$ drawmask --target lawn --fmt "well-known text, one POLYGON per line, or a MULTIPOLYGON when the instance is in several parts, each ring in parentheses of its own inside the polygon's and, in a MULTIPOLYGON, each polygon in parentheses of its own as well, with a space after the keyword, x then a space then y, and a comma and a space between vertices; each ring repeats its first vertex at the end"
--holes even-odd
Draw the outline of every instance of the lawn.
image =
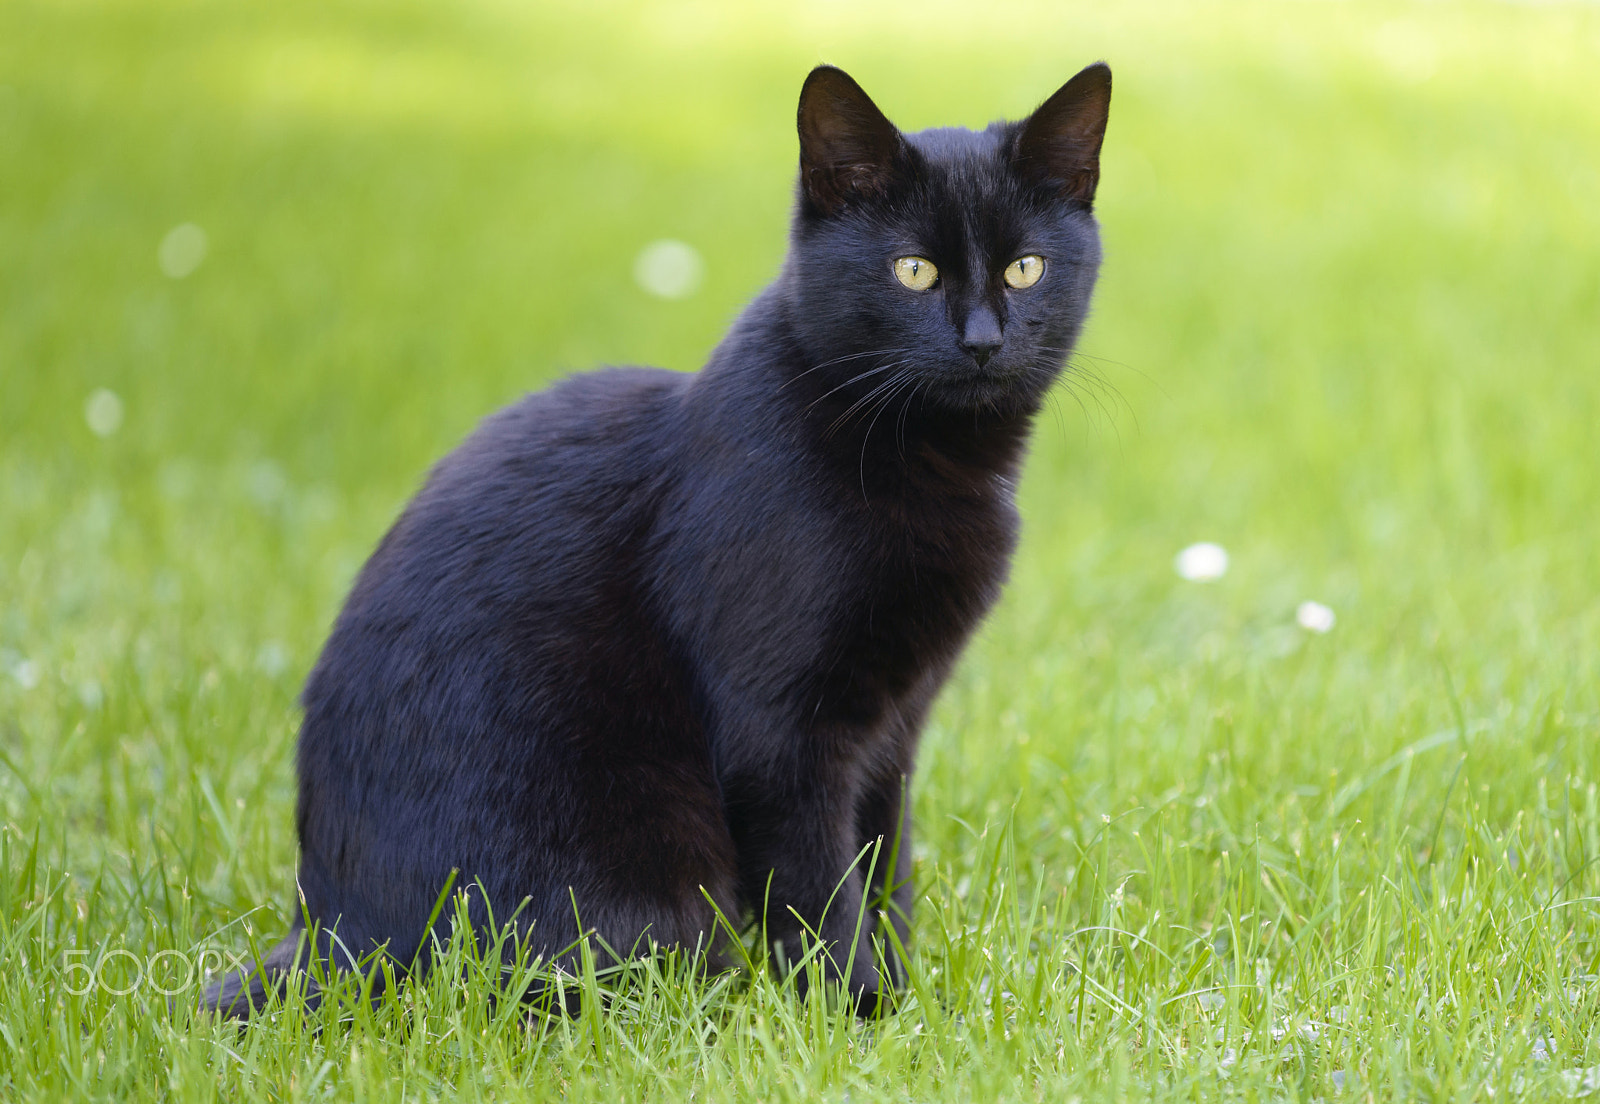
POLYGON ((1600 67, 1600 6, 1480 3, 810 4, 3 0, 0 35, 0 1097, 23 1100, 593 1100, 1540 1099, 1600 1089, 1600 67), (1103 56, 1117 73, 1099 207, 1108 261, 1081 357, 1039 426, 1021 498, 1026 529, 1008 593, 938 704, 916 778, 917 964, 896 1012, 865 1024, 758 976, 702 983, 668 963, 581 983, 611 995, 550 1023, 500 1001, 470 957, 370 1009, 357 997, 236 1029, 194 1018, 191 966, 275 940, 292 909, 295 696, 356 569, 432 462, 496 406, 569 370, 625 361, 692 369, 781 260, 795 157, 794 102, 804 72, 823 59, 846 66, 903 127, 1022 115, 1084 63, 1103 56), (686 299, 647 295, 633 274, 640 250, 663 238, 691 244, 705 277, 686 299), (1228 572, 1209 583, 1179 577, 1173 557, 1200 540, 1228 549, 1228 572), (1325 633, 1297 623, 1306 600, 1334 613, 1325 633))

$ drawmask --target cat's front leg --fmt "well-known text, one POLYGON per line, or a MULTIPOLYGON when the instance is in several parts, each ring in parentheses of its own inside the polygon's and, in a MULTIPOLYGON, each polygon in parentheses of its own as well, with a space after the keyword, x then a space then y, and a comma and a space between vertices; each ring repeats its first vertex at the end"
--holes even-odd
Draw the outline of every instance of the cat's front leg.
POLYGON ((867 905, 876 921, 871 930, 880 943, 888 983, 898 988, 905 985, 914 894, 912 874, 912 828, 909 796, 910 774, 899 769, 887 769, 868 782, 859 804, 857 816, 857 850, 865 849, 870 860, 867 905))
MULTIPOLYGON (((864 899, 868 867, 886 860, 858 847, 855 808, 859 786, 809 786, 770 790, 758 800, 730 802, 745 892, 763 929, 776 970, 785 975, 812 953, 827 984, 842 986, 861 1014, 875 1012, 889 980, 879 977, 873 943, 875 912, 864 899)), ((803 968, 794 975, 802 993, 809 983, 810 972, 803 968)))

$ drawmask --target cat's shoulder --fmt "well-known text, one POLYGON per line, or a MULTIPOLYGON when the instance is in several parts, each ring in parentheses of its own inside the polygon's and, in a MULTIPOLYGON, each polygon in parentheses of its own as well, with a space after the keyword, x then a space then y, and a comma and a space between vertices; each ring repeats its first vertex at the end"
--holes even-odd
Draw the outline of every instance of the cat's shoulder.
POLYGON ((671 370, 643 367, 609 367, 567 376, 540 390, 529 393, 485 418, 474 432, 447 460, 487 460, 578 448, 592 449, 615 445, 637 444, 667 432, 666 421, 689 377, 671 370))
POLYGON ((691 376, 662 368, 634 366, 613 366, 577 373, 555 381, 542 390, 531 392, 485 420, 484 428, 533 431, 585 425, 596 428, 650 416, 682 392, 691 376))
POLYGON ((633 481, 655 470, 654 456, 668 449, 674 433, 673 409, 688 377, 662 368, 612 367, 571 375, 526 395, 486 417, 465 440, 436 463, 409 512, 423 515, 443 506, 455 513, 469 503, 481 509, 494 509, 505 500, 593 493, 602 485, 633 481))

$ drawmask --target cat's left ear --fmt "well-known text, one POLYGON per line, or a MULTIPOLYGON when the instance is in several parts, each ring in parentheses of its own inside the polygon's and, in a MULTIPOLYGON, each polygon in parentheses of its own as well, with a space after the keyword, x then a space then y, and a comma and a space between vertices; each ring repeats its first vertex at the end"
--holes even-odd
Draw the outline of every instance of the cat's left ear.
POLYGON ((854 199, 869 198, 887 190, 903 145, 898 131, 848 73, 831 66, 818 66, 809 73, 801 92, 797 115, 800 149, 801 186, 804 197, 826 215, 836 214, 854 199))
POLYGON ((1021 125, 1012 154, 1013 165, 1021 175, 1056 189, 1065 200, 1092 204, 1099 178, 1099 157, 1107 123, 1112 82, 1111 69, 1101 61, 1083 69, 1050 97, 1021 125))

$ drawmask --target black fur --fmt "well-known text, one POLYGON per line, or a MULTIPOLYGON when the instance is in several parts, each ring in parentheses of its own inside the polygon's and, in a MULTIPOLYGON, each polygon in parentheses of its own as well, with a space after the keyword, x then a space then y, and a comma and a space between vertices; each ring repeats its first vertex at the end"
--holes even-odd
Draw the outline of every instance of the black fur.
MULTIPOLYGON (((1080 331, 1101 256, 1091 207, 1111 86, 1108 68, 1086 68, 1025 122, 900 134, 844 72, 823 66, 810 73, 800 99, 801 184, 783 273, 747 308, 698 375, 621 368, 573 377, 492 416, 435 470, 366 564, 306 685, 299 751, 299 886, 305 913, 354 957, 383 945, 401 966, 425 949, 428 919, 452 870, 504 920, 516 912, 535 949, 556 956, 579 939, 578 919, 613 948, 699 944, 722 964, 712 902, 732 919, 755 913, 774 943, 798 953, 802 918, 830 943, 828 973, 869 1009, 886 987, 869 948, 880 894, 903 942, 911 910, 907 785, 924 716, 968 636, 998 595, 1019 526, 1011 493, 1032 421, 1080 331), (940 282, 920 293, 898 283, 891 264, 905 254, 933 260, 940 282), (1029 290, 1008 289, 1001 272, 1024 253, 1045 257, 1045 276, 1029 290), (856 855, 885 840, 870 887, 856 855)), ((257 975, 232 977, 207 996, 211 1009, 246 1015, 297 961, 298 924, 257 975)))

